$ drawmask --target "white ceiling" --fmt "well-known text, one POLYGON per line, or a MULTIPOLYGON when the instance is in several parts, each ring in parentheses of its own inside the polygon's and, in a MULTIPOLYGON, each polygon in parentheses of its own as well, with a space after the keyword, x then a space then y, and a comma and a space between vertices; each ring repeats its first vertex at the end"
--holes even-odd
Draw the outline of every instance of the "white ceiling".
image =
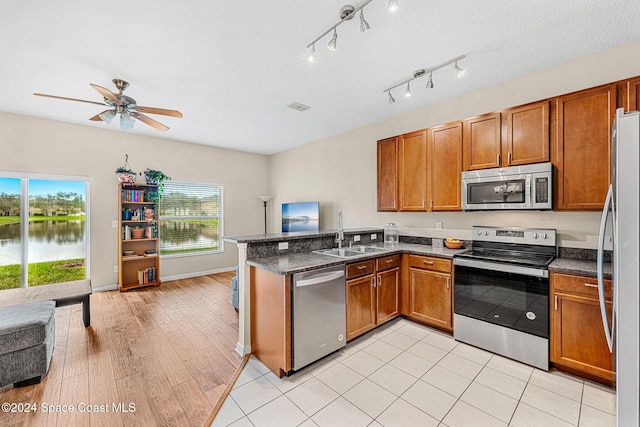
POLYGON ((178 109, 185 118, 150 116, 172 128, 163 134, 140 122, 128 132, 270 155, 385 119, 625 43, 640 39, 640 9, 637 0, 399 0, 400 10, 392 15, 387 13, 387 0, 374 0, 363 10, 372 30, 361 35, 358 17, 338 27, 338 49, 334 53, 325 48, 331 33, 316 44, 317 62, 306 62, 307 44, 338 20, 338 12, 347 0, 273 0, 265 1, 139 0, 135 1, 39 0, 3 0, 0 7, 0 110, 120 131, 117 123, 91 122, 87 119, 103 110, 101 106, 32 96, 33 91, 101 102, 101 97, 88 83, 94 83, 116 91, 110 80, 118 77, 131 83, 125 94, 145 106, 178 109), (413 82, 413 97, 405 100, 399 87, 394 93, 397 103, 389 104, 383 89, 412 75, 415 69, 432 67, 460 55, 468 55, 459 64, 468 71, 462 80, 455 79, 451 66, 434 73, 435 89, 425 90, 426 78, 413 82), (286 107, 295 101, 312 107, 304 113, 286 107))

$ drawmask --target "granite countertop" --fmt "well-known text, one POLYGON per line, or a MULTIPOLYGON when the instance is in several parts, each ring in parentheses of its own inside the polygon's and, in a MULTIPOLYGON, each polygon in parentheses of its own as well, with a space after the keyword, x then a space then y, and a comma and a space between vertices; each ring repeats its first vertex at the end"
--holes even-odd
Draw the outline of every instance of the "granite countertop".
MULTIPOLYGON (((590 260, 584 260, 568 258, 557 258, 549 265, 549 270, 553 272, 572 274, 580 275, 590 277, 597 277, 597 265, 596 261, 590 260)), ((605 262, 603 265, 603 273, 605 279, 612 279, 612 267, 610 262, 605 262)))
MULTIPOLYGON (((248 235, 234 236, 223 236, 222 240, 232 243, 252 243, 276 241, 314 238, 318 237, 335 236, 338 230, 322 230, 324 231, 312 232, 296 232, 274 233, 248 235)), ((359 233, 382 233, 385 229, 377 227, 371 228, 355 228, 345 229, 344 233, 356 234, 359 233)))
MULTIPOLYGON (((374 253, 364 254, 347 258, 342 258, 310 252, 294 253, 285 255, 246 260, 249 265, 279 274, 290 274, 336 265, 377 258, 394 254, 405 253, 451 259, 456 254, 464 252, 464 248, 453 250, 445 247, 441 248, 437 248, 429 245, 425 245, 405 243, 398 243, 387 251, 374 253)), ((386 247, 383 244, 369 245, 370 246, 386 247)))

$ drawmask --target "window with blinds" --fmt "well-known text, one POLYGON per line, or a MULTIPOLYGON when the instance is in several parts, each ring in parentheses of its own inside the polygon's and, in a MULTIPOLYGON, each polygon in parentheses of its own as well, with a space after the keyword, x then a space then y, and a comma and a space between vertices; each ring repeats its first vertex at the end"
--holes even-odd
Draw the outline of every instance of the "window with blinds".
POLYGON ((223 208, 222 209, 223 189, 221 185, 195 183, 165 182, 163 195, 159 202, 160 228, 160 255, 169 256, 191 255, 209 252, 222 252, 221 238, 222 232, 223 208))

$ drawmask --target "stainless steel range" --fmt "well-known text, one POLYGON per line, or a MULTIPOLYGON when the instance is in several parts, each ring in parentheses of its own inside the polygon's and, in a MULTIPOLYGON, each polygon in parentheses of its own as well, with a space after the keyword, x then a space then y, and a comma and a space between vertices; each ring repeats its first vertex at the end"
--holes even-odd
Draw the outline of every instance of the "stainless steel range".
POLYGON ((549 264, 557 257, 556 229, 497 228, 473 226, 472 250, 454 257, 454 339, 467 343, 545 370, 549 370, 549 264))

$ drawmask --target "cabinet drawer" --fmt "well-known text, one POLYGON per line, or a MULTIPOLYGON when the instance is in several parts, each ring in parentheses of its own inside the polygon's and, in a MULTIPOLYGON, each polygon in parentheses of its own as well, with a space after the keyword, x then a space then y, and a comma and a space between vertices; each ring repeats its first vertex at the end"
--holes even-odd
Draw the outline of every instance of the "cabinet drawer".
POLYGON ((400 255, 393 255, 385 257, 379 258, 376 260, 377 268, 378 272, 398 267, 400 266, 400 255))
MULTIPOLYGON (((561 291, 573 293, 577 293, 592 296, 598 299, 598 283, 597 278, 591 277, 554 273, 552 271, 551 278, 551 283, 554 292, 561 292, 561 291)), ((604 279, 605 293, 605 298, 610 300, 612 297, 612 281, 604 279)))
POLYGON ((347 264, 346 279, 350 279, 366 275, 371 274, 375 271, 375 265, 374 260, 370 260, 351 264, 347 264))
POLYGON ((409 268, 417 268, 448 273, 452 272, 451 271, 451 260, 439 258, 422 256, 410 255, 409 260, 409 268))

